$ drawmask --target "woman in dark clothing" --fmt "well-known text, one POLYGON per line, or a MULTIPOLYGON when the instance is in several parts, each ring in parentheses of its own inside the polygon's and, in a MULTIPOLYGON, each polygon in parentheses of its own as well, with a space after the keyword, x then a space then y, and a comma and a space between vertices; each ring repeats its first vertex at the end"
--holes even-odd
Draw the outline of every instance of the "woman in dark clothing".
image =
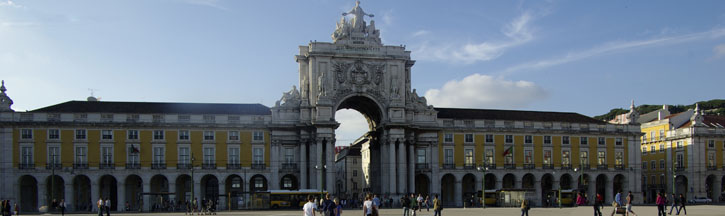
POLYGON ((687 215, 686 210, 686 199, 683 194, 680 194, 679 200, 680 202, 680 207, 679 207, 677 215, 679 215, 679 212, 683 210, 684 210, 685 215, 687 215))

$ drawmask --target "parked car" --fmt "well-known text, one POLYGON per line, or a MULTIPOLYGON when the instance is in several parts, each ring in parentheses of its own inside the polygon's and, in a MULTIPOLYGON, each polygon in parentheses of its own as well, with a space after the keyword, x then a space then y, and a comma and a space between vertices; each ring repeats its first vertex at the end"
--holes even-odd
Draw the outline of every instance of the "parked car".
POLYGON ((688 201, 690 203, 711 203, 712 201, 712 199, 705 197, 693 197, 695 198, 688 201))

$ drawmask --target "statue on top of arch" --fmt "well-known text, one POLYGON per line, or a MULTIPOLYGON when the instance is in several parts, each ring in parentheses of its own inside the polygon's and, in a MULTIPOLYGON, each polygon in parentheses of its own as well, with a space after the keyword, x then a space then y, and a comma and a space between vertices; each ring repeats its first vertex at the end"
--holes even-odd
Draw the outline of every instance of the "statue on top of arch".
POLYGON ((283 106, 299 106, 300 102, 300 94, 295 85, 293 85, 290 91, 286 92, 284 92, 282 97, 280 100, 276 101, 275 105, 276 107, 283 106))
POLYGON ((374 19, 370 21, 370 25, 366 25, 364 18, 365 16, 374 17, 374 15, 365 13, 363 9, 359 5, 361 1, 356 1, 356 5, 348 12, 342 14, 340 21, 336 25, 336 29, 332 35, 333 42, 337 43, 338 41, 347 40, 351 39, 351 37, 359 38, 363 38, 367 41, 374 42, 381 46, 380 34, 379 29, 378 31, 375 27, 374 19), (345 16, 352 15, 352 18, 348 21, 345 16))

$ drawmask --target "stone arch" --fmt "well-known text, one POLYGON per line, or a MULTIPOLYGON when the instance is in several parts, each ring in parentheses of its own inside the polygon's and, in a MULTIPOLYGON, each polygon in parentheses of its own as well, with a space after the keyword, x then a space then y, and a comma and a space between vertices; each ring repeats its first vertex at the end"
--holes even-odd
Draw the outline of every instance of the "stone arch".
POLYGON ((578 188, 577 189, 584 191, 586 194, 586 192, 588 189, 590 182, 590 176, 587 174, 580 174, 576 181, 577 181, 578 188))
POLYGON ((719 193, 715 194, 714 189, 715 179, 715 175, 708 175, 706 178, 706 188, 705 186, 706 192, 706 196, 711 199, 715 202, 717 202, 717 198, 718 200, 720 194, 719 193))
POLYGON ((496 189, 496 185, 497 181, 496 175, 491 173, 487 173, 484 177, 485 185, 485 190, 492 190, 496 189))
POLYGON ((162 205, 164 200, 168 200, 169 198, 168 194, 169 190, 169 182, 165 175, 157 174, 152 177, 150 181, 150 192, 149 201, 152 206, 158 206, 162 205))
POLYGON ((72 210, 79 211, 92 211, 92 206, 93 202, 91 194, 91 182, 90 178, 85 175, 78 175, 73 178, 73 200, 69 201, 74 205, 72 210))
POLYGON ((562 190, 567 190, 572 189, 572 176, 569 174, 565 174, 561 175, 559 183, 562 190))
POLYGON ((455 189, 456 179, 454 175, 449 173, 444 175, 441 179, 441 199, 444 205, 455 205, 455 189))
POLYGON ((533 174, 529 173, 528 173, 524 175, 522 179, 522 184, 521 188, 526 189, 535 189, 535 177, 533 174))
POLYGON ((429 195, 430 193, 430 180, 426 174, 425 174, 420 173, 415 176, 415 192, 416 194, 420 194, 429 195))
POLYGON ((106 199, 110 199, 111 201, 111 210, 115 212, 118 208, 117 209, 118 204, 117 195, 117 181, 115 177, 111 175, 104 175, 99 178, 99 196, 103 198, 104 200, 106 199))
POLYGON ((53 201, 54 199, 59 204, 60 200, 65 198, 65 182, 63 178, 61 176, 57 175, 49 175, 46 179, 46 202, 49 207, 53 201))
POLYGON ((686 198, 687 196, 687 195, 688 189, 687 191, 688 185, 688 179, 686 175, 676 175, 675 182, 676 194, 683 194, 686 198))
POLYGON ((139 209, 143 206, 141 202, 142 198, 143 188, 143 180, 140 176, 131 174, 127 176, 124 182, 125 188, 125 202, 129 202, 130 209, 135 210, 139 209))
POLYGON ((604 200, 606 200, 610 198, 606 196, 606 190, 608 183, 608 179, 606 175, 604 174, 599 174, 596 178, 596 193, 601 195, 603 199, 604 200))
POLYGON ((552 174, 546 173, 541 178, 541 183, 540 181, 541 189, 541 196, 544 206, 552 206, 553 202, 552 203, 552 198, 556 196, 556 195, 553 191, 552 185, 553 187, 554 178, 552 174))
POLYGON ((20 188, 18 197, 20 205, 20 212, 38 212, 38 183, 35 177, 28 175, 22 175, 18 180, 18 184, 20 188))
POLYGON ((612 181, 612 186, 613 184, 612 190, 613 188, 613 194, 617 194, 619 192, 624 192, 626 180, 625 176, 621 174, 616 174, 618 175, 615 175, 612 181))
POLYGON ((503 177, 502 182, 502 189, 514 189, 516 186, 515 181, 516 183, 516 178, 514 174, 510 173, 508 173, 503 177))
POLYGON ((466 204, 463 205, 468 205, 470 199, 472 199, 476 194, 476 177, 475 175, 471 173, 466 173, 462 178, 461 185, 462 185, 461 189, 462 189, 461 193, 462 197, 466 204))
POLYGON ((296 176, 292 174, 287 174, 282 177, 280 183, 280 188, 286 190, 298 190, 299 188, 299 184, 296 176))
POLYGON ((225 190, 226 194, 230 198, 229 203, 231 204, 230 209, 240 209, 241 207, 238 202, 243 201, 243 195, 244 189, 243 185, 244 181, 239 175, 233 174, 226 177, 225 182, 225 190))
POLYGON ((251 177, 249 183, 250 192, 253 192, 264 191, 268 190, 268 186, 267 179, 264 175, 258 174, 251 177))
POLYGON ((185 174, 184 174, 177 176, 175 180, 175 184, 176 200, 183 202, 192 200, 192 180, 190 176, 185 174))
POLYGON ((218 199, 219 195, 219 181, 218 179, 215 175, 209 174, 205 175, 201 178, 201 189, 201 195, 202 199, 212 200, 216 201, 218 199))
POLYGON ((334 108, 335 111, 342 109, 352 109, 357 111, 361 113, 365 117, 368 122, 369 130, 372 131, 376 128, 381 125, 386 118, 386 114, 384 110, 383 104, 378 101, 373 97, 368 96, 364 94, 352 94, 340 99, 334 108))

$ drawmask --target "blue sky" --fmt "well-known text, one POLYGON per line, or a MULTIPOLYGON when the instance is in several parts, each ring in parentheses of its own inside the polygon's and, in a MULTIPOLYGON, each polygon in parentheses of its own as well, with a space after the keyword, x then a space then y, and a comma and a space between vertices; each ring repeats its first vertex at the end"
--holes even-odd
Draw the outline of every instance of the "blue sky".
MULTIPOLYGON (((384 43, 390 45, 406 45, 417 62, 413 69, 412 86, 428 98, 429 103, 442 107, 466 107, 576 112, 591 116, 606 113, 610 108, 627 107, 633 98, 637 104, 689 104, 695 101, 722 98, 725 78, 725 1, 401 1, 370 1, 360 3, 367 13, 373 13, 384 43)), ((70 100, 84 100, 95 89, 95 95, 106 101, 154 101, 274 104, 291 85, 297 84, 297 65, 294 60, 299 45, 306 45, 310 40, 329 41, 339 15, 353 7, 354 0, 273 1, 177 0, 97 1, 46 1, 0 0, 0 79, 4 79, 16 111, 30 110, 70 100)), ((366 126, 357 113, 340 111, 337 119, 343 123, 338 136, 339 144, 356 138, 366 126)))

